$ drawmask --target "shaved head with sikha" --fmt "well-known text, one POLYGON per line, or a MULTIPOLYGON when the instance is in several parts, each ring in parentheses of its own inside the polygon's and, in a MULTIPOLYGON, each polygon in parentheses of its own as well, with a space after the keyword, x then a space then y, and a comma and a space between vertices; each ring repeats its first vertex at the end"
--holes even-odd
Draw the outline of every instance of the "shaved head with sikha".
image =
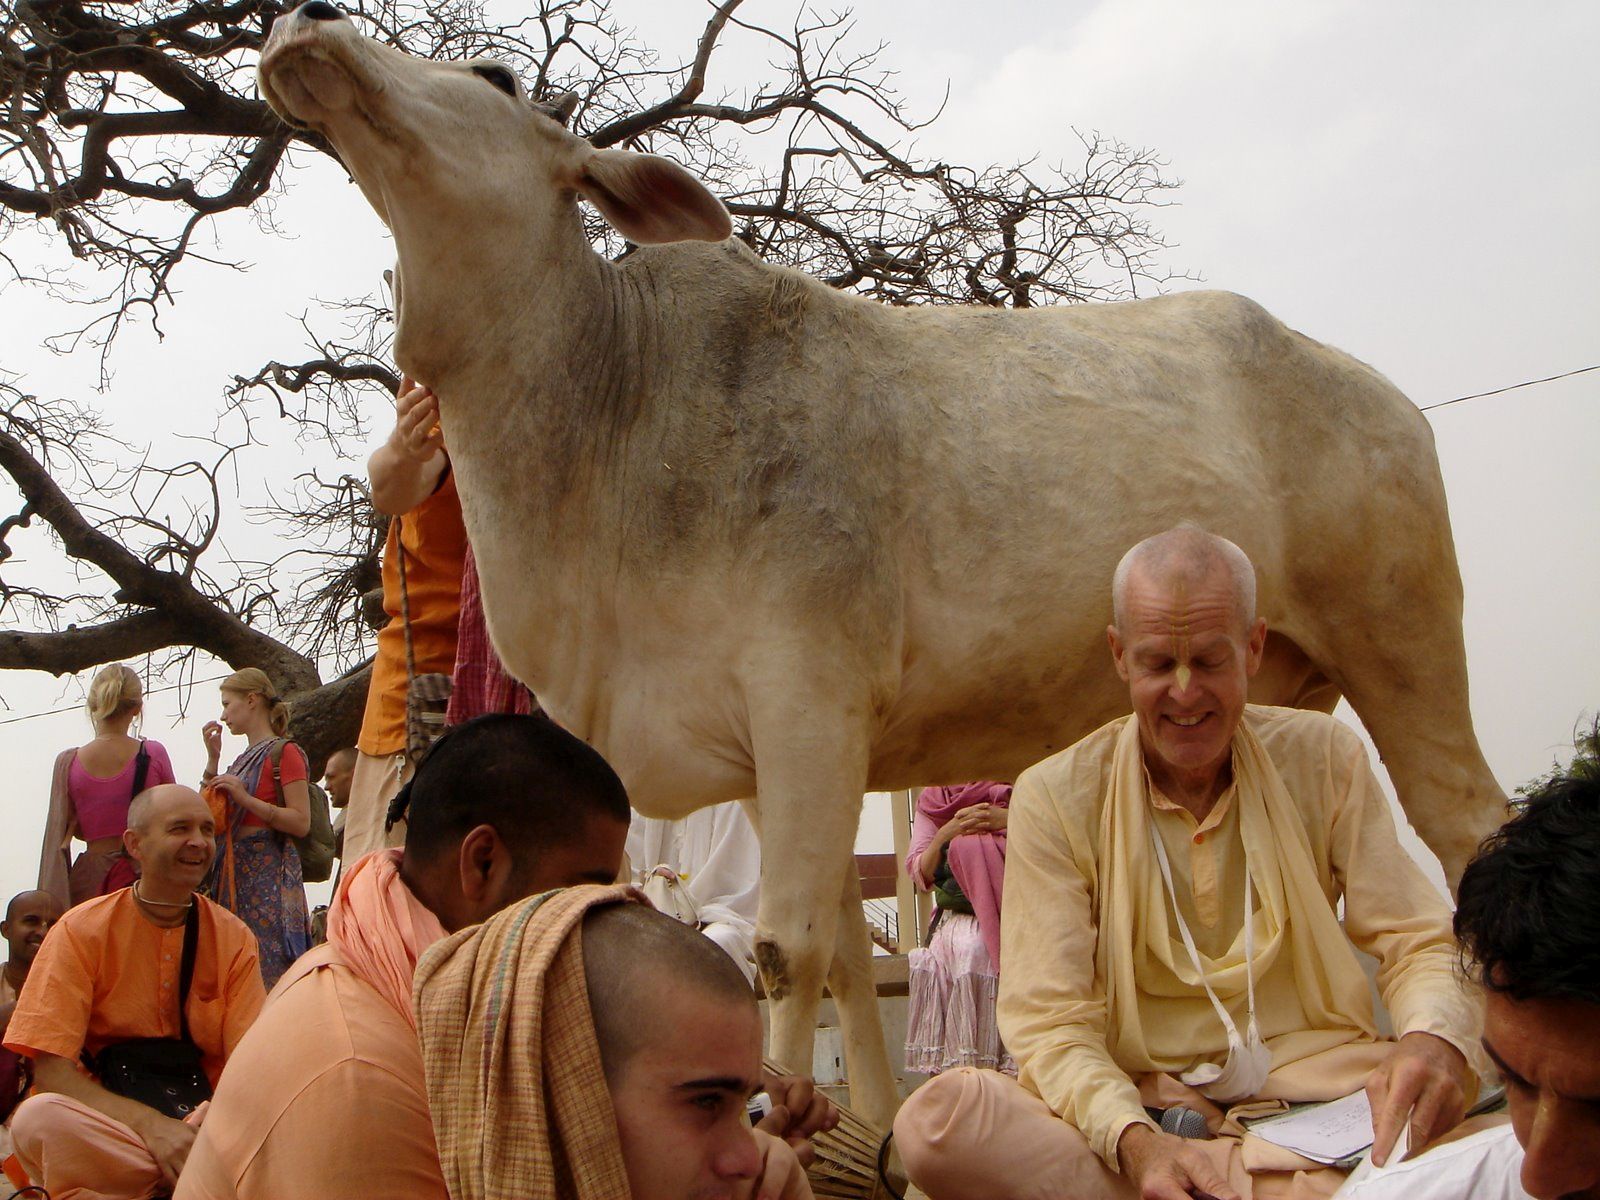
POLYGON ((762 1027, 754 994, 732 957, 695 929, 640 904, 625 903, 591 909, 583 920, 582 951, 590 1007, 633 1200, 670 1200, 738 1194, 762 1170, 762 1155, 745 1113, 745 1102, 761 1085, 762 1027))

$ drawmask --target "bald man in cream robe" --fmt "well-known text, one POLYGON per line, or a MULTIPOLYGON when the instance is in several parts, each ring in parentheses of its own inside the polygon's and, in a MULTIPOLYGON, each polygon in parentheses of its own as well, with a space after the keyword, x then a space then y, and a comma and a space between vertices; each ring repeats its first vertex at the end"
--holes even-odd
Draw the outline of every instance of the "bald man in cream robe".
POLYGON ((1375 1161, 1384 1161, 1404 1125, 1417 1148, 1459 1124, 1475 1086, 1482 1004, 1460 981, 1447 904, 1401 847, 1390 812, 1356 733, 1324 714, 1246 705, 1248 682, 1260 667, 1267 627, 1255 614, 1254 571, 1238 546, 1193 527, 1181 527, 1137 545, 1117 568, 1108 641, 1134 710, 1020 776, 1010 810, 998 1015, 1002 1037, 1020 1065, 1019 1080, 969 1068, 943 1074, 911 1096, 895 1123, 896 1142, 913 1180, 934 1200, 1019 1199, 1328 1197, 1343 1175, 1246 1133, 1240 1121, 1301 1101, 1328 1101, 1366 1088, 1376 1117, 1375 1161), (1202 1114, 1212 1138, 1192 1141, 1162 1131, 1148 1111, 1179 1106, 1202 1114), (1351 942, 1379 959, 1378 986, 1398 1040, 1382 1037, 1367 981, 1351 942))

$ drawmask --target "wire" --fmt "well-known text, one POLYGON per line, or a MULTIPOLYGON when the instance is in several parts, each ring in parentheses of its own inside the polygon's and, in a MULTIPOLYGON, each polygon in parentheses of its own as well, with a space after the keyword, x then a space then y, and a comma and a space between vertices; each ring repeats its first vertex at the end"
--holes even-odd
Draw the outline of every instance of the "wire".
MULTIPOLYGON (((44 717, 72 712, 80 708, 82 704, 75 704, 64 707, 0 719, 0 726, 44 717)), ((146 696, 222 680, 228 677, 226 674, 210 678, 177 683, 144 690, 142 695, 146 696)))
POLYGON ((1501 394, 1507 392, 1569 377, 1600 369, 1600 363, 1539 379, 1535 379, 1496 389, 1464 396, 1420 407, 1419 411, 1423 412, 1456 404, 1468 400, 1501 394))
MULTIPOLYGON (((1600 363, 1538 379, 1530 380, 1496 389, 1463 396, 1418 407, 1421 413, 1475 399, 1497 395, 1594 371, 1600 370, 1600 363)), ((65 707, 0 719, 0 726, 74 711, 80 706, 76 704, 65 707)), ((220 680, 227 676, 218 676, 209 679, 192 681, 150 689, 143 694, 150 695, 220 680)))

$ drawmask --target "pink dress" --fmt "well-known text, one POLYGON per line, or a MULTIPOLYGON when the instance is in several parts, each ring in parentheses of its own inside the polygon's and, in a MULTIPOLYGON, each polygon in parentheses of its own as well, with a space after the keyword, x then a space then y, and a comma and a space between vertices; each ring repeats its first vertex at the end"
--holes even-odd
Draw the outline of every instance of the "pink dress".
MULTIPOLYGON (((119 848, 109 851, 84 850, 65 873, 66 897, 58 892, 61 879, 48 867, 52 859, 64 860, 68 852, 69 832, 86 842, 120 837, 127 827, 127 815, 133 797, 138 758, 137 752, 114 776, 102 778, 88 772, 74 750, 65 752, 65 806, 52 794, 52 819, 48 821, 40 886, 71 905, 129 886, 137 877, 137 865, 119 848), (64 821, 53 816, 58 807, 65 808, 64 821)), ((148 763, 142 787, 147 788, 176 781, 167 751, 158 741, 144 740, 148 763)))
MULTIPOLYGON (((945 855, 974 913, 940 908, 928 944, 909 953, 910 989, 905 1068, 932 1075, 960 1066, 987 1068, 1015 1075, 1017 1065, 1001 1043, 996 1016, 1000 899, 1004 865, 1005 833, 967 835, 950 842, 945 855)), ((921 872, 920 858, 941 827, 962 809, 980 803, 1008 807, 1012 786, 1001 783, 973 784, 925 789, 919 797, 906 869, 918 891, 932 890, 933 880, 921 872)))

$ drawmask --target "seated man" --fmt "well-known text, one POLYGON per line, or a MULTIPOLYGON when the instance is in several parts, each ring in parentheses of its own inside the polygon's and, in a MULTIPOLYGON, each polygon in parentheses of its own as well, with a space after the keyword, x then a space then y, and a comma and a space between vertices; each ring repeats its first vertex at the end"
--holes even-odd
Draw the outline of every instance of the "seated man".
POLYGON ((214 1086, 265 997, 254 936, 239 918, 195 893, 216 855, 211 811, 195 790, 171 783, 142 792, 131 804, 123 847, 140 866, 141 878, 132 886, 75 906, 50 931, 38 953, 5 1035, 5 1047, 33 1059, 35 1094, 20 1104, 11 1123, 16 1156, 31 1179, 57 1200, 79 1197, 147 1197, 174 1186, 195 1137, 200 1113, 180 1121, 143 1103, 112 1093, 79 1067, 80 1054, 95 1056, 114 1044, 135 1039, 180 1037, 181 970, 186 923, 192 909, 198 921, 193 970, 184 1011, 189 1037, 201 1052, 203 1069, 214 1086))
POLYGON ((1125 556, 1115 573, 1110 648, 1134 711, 1022 774, 1011 802, 998 1010, 1001 1035, 1020 1066, 1020 1081, 968 1068, 937 1077, 908 1099, 895 1124, 896 1141, 911 1177, 935 1200, 963 1197, 1220 1197, 1331 1194, 1343 1176, 1250 1137, 1241 1148, 1238 1106, 1259 1101, 1331 1100, 1367 1086, 1376 1117, 1378 1158, 1384 1158, 1409 1114, 1413 1146, 1423 1145, 1459 1122, 1476 1083, 1466 1055, 1476 1047, 1480 1009, 1456 977, 1448 907, 1403 849, 1361 743, 1352 731, 1321 713, 1246 706, 1247 683, 1261 665, 1267 628, 1255 615, 1254 571, 1239 548, 1192 526, 1143 541, 1125 556), (1216 1140, 1189 1140, 1162 1131, 1146 1110, 1179 1106, 1201 1112, 1216 1140), (1400 1040, 1380 1039, 1368 983, 1349 941, 1379 958, 1378 984, 1400 1040))
POLYGON ((761 1087, 762 1026, 754 994, 735 965, 720 949, 685 925, 628 899, 627 889, 588 887, 533 898, 432 949, 418 965, 415 995, 430 1103, 446 1179, 453 1200, 558 1196, 584 1200, 690 1200, 710 1196, 775 1200, 810 1200, 811 1188, 791 1147, 748 1124, 744 1102, 761 1087))
POLYGON ((426 755, 402 796, 410 826, 405 848, 375 852, 347 867, 328 916, 328 941, 292 966, 220 1085, 178 1190, 178 1200, 394 1197, 447 1200, 432 1129, 412 1003, 412 976, 418 957, 433 943, 529 895, 585 882, 610 882, 620 870, 629 814, 626 790, 598 753, 542 716, 490 715, 451 729, 426 755))
POLYGON ((1483 1045, 1506 1079, 1511 1123, 1477 1133, 1351 1184, 1339 1195, 1357 1200, 1525 1200, 1600 1200, 1600 729, 1595 728, 1577 762, 1530 787, 1517 815, 1487 841, 1461 877, 1455 931, 1488 995, 1483 1045))
MULTIPOLYGON (((0 922, 0 936, 7 944, 8 958, 0 972, 0 1042, 4 1038, 15 1004, 46 933, 63 913, 61 903, 48 891, 31 890, 19 893, 8 903, 5 919, 0 922)), ((12 1051, 0 1047, 0 1124, 0 1153, 0 1159, 12 1153, 8 1119, 29 1084, 26 1059, 12 1051)))

